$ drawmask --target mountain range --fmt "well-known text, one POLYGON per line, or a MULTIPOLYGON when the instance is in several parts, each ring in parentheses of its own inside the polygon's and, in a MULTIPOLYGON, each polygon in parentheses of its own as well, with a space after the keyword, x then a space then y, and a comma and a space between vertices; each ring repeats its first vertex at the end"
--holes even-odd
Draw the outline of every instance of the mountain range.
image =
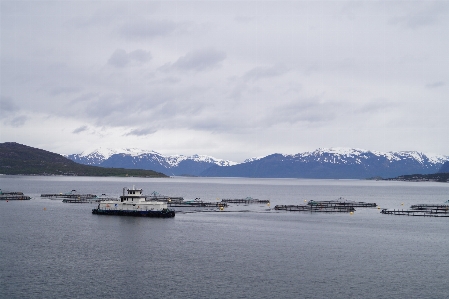
POLYGON ((40 149, 13 142, 0 143, 0 174, 16 175, 20 174, 25 175, 52 175, 75 176, 127 176, 150 177, 167 177, 166 175, 150 170, 135 169, 109 168, 79 164, 61 155, 40 149))
POLYGON ((80 154, 74 154, 65 156, 77 163, 104 167, 115 167, 131 169, 149 169, 169 175, 176 176, 186 175, 187 176, 200 176, 202 172, 214 165, 221 166, 230 166, 238 164, 231 161, 219 159, 210 156, 200 155, 187 156, 181 155, 177 155, 165 156, 154 151, 146 151, 136 148, 114 149, 101 148, 91 151, 86 151, 80 154))
POLYGON ((386 152, 381 152, 350 148, 329 148, 289 155, 283 154, 272 154, 264 157, 247 159, 243 164, 204 155, 195 155, 191 156, 177 155, 165 156, 157 152, 138 149, 107 149, 101 148, 91 151, 86 151, 80 154, 73 154, 65 156, 78 163, 106 167, 113 167, 133 169, 149 169, 172 176, 183 175, 213 177, 247 177, 270 178, 316 178, 339 179, 362 179, 374 177, 390 178, 402 175, 417 174, 427 174, 438 173, 445 162, 449 162, 449 156, 435 155, 426 154, 414 151, 386 152))

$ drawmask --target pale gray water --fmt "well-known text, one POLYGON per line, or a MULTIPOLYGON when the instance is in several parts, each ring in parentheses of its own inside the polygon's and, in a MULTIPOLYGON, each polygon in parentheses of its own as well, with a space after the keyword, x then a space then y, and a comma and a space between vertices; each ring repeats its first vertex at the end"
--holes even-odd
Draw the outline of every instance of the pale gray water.
MULTIPOLYGON (((224 212, 178 213, 174 219, 153 219, 91 215, 94 204, 66 204, 59 201, 40 198, 41 193, 63 193, 75 189, 80 192, 118 196, 124 187, 141 187, 147 195, 155 190, 162 194, 213 201, 219 198, 243 198, 248 196, 261 199, 270 199, 272 209, 277 204, 302 204, 306 200, 325 200, 343 197, 349 200, 376 202, 383 208, 407 208, 414 203, 441 203, 449 199, 449 184, 439 183, 385 182, 349 180, 247 179, 239 178, 179 178, 161 179, 115 178, 41 177, 0 176, 1 190, 21 191, 34 197, 29 201, 0 201, 0 294, 2 298, 317 298, 448 298, 449 253, 448 218, 411 217, 382 215, 378 209, 359 209, 353 214, 316 214, 267 211, 265 206, 251 207, 252 212, 224 212)), ((227 210, 241 210, 249 207, 234 207, 227 210)))

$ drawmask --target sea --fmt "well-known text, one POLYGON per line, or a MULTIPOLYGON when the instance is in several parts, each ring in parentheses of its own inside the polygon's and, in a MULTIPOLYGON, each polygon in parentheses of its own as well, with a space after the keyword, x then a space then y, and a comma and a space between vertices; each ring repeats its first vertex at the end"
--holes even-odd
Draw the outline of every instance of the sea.
POLYGON ((449 183, 358 180, 334 180, 176 177, 166 178, 116 178, 0 175, 1 191, 20 191, 33 198, 27 201, 0 201, 0 298, 367 298, 449 298, 449 218, 382 215, 380 209, 407 209, 413 204, 432 203, 441 204, 449 199, 449 183), (175 218, 166 219, 95 215, 91 211, 97 204, 73 204, 41 197, 42 193, 66 193, 72 191, 117 197, 122 194, 124 188, 143 188, 144 195, 156 192, 163 195, 214 202, 227 198, 247 198, 270 200, 270 204, 232 205, 221 211, 177 211, 175 218), (357 208, 354 213, 322 213, 275 211, 275 205, 299 205, 311 200, 334 200, 339 199, 377 203, 379 208, 357 208))

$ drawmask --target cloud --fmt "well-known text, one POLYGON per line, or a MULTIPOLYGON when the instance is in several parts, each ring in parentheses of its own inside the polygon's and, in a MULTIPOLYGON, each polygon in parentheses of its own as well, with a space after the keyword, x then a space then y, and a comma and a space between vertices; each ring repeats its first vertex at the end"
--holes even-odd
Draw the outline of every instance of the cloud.
POLYGON ((70 86, 65 86, 61 87, 56 87, 51 90, 50 94, 54 96, 64 94, 68 94, 77 93, 82 90, 81 89, 80 87, 70 86))
POLYGON ((149 128, 145 128, 141 129, 134 129, 129 132, 124 135, 126 136, 144 136, 156 133, 157 131, 157 130, 149 128))
POLYGON ((389 111, 397 106, 397 104, 392 102, 385 99, 384 99, 379 98, 367 103, 361 103, 356 106, 354 110, 357 113, 380 113, 385 111, 389 111))
POLYGON ((446 84, 442 81, 438 81, 438 82, 431 83, 426 85, 427 88, 436 88, 444 86, 446 84))
POLYGON ((122 68, 132 63, 134 63, 140 65, 145 63, 151 59, 151 54, 149 51, 145 51, 140 49, 127 53, 125 50, 121 49, 117 49, 108 60, 108 64, 109 64, 118 68, 122 68))
POLYGON ((19 110, 19 107, 13 102, 12 98, 3 96, 1 96, 0 99, 0 114, 5 115, 19 110))
POLYGON ((441 18, 446 18, 447 11, 449 11, 449 3, 443 1, 427 2, 421 2, 410 2, 411 5, 408 12, 405 13, 405 15, 393 17, 390 21, 390 24, 396 25, 400 25, 406 28, 412 29, 416 29, 422 27, 434 25, 439 23, 441 18))
POLYGON ((11 125, 12 127, 16 127, 16 128, 24 126, 26 122, 28 119, 28 117, 26 116, 21 115, 21 116, 14 117, 12 120, 8 121, 7 120, 7 124, 11 125))
POLYGON ((303 100, 298 100, 297 102, 289 103, 275 107, 271 111, 266 117, 265 122, 270 124, 285 123, 289 123, 291 124, 300 122, 313 123, 322 123, 336 119, 336 111, 339 111, 340 115, 345 110, 340 103, 324 103, 317 97, 309 99, 303 100))
POLYGON ((153 37, 169 35, 177 29, 178 24, 172 21, 162 20, 158 21, 150 20, 140 20, 127 23, 122 26, 119 31, 122 36, 126 38, 153 38, 153 37))
MULTIPOLYGON (((281 64, 276 65, 268 66, 257 66, 244 73, 241 77, 234 77, 230 78, 229 83, 234 86, 228 90, 230 92, 226 94, 228 94, 230 98, 237 100, 241 99, 245 92, 248 92, 251 87, 252 86, 257 88, 257 86, 265 87, 267 85, 261 84, 257 81, 264 79, 271 79, 270 84, 273 85, 282 85, 282 82, 278 82, 274 83, 274 79, 288 73, 290 69, 281 64)), ((296 88, 300 84, 296 83, 296 88)))
POLYGON ((209 70, 221 65, 219 64, 227 58, 225 52, 216 50, 211 48, 207 48, 194 51, 188 53, 184 56, 180 57, 171 67, 176 69, 183 70, 189 70, 200 71, 209 70))
POLYGON ((261 67, 256 67, 247 72, 242 77, 246 80, 257 80, 265 78, 276 77, 284 74, 288 72, 289 70, 288 68, 282 65, 275 65, 277 66, 261 67))
POLYGON ((89 128, 85 125, 77 128, 73 131, 71 132, 74 134, 78 134, 87 130, 89 128))

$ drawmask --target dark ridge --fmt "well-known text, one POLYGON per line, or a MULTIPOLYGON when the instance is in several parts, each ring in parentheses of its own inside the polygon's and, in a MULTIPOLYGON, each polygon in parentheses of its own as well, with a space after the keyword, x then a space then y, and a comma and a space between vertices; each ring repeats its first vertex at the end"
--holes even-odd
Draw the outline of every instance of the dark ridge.
POLYGON ((161 173, 150 170, 113 168, 108 168, 84 165, 80 164, 68 159, 61 155, 40 149, 31 147, 13 142, 0 143, 0 173, 10 175, 56 175, 79 176, 124 176, 151 177, 168 177, 161 173))

